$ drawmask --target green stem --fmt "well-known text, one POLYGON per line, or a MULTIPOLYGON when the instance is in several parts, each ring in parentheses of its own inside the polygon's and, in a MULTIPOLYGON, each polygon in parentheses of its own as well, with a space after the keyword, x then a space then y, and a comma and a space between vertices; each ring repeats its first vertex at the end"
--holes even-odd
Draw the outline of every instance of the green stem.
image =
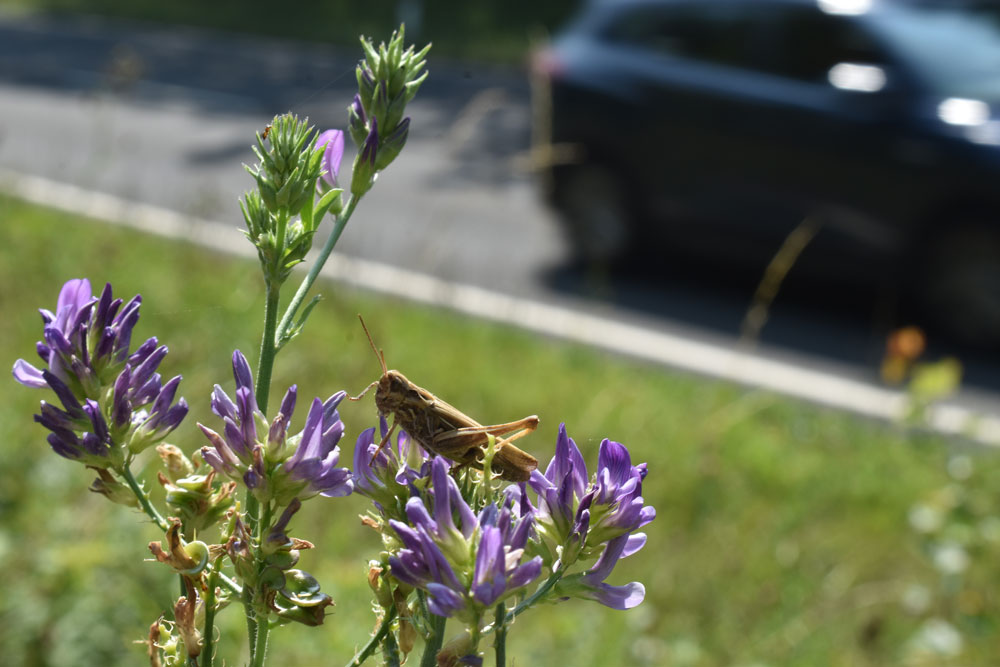
POLYGON ((424 651, 421 660, 420 667, 436 667, 437 663, 436 656, 440 652, 443 642, 445 628, 447 620, 447 618, 428 613, 430 624, 431 633, 426 640, 424 651))
POLYGON ((216 598, 215 591, 223 556, 220 556, 215 562, 207 578, 205 597, 205 616, 203 638, 202 667, 213 667, 214 637, 214 622, 216 610, 216 598))
POLYGON ((394 634, 390 632, 386 634, 383 643, 383 647, 384 667, 400 667, 400 663, 399 648, 394 634))
POLYGON ((339 239, 357 204, 358 199, 351 196, 348 200, 343 211, 337 218, 334 227, 315 261, 287 307, 277 329, 277 340, 282 341, 285 337, 290 327, 309 290, 317 278, 321 270, 339 239))
POLYGON ((265 319, 257 371, 256 383, 256 401, 261 412, 267 414, 270 384, 276 351, 275 346, 275 334, 279 302, 280 284, 268 281, 266 288, 265 319))
POLYGON ((170 528, 167 522, 152 505, 147 494, 138 483, 127 465, 122 468, 121 475, 125 480, 136 497, 141 507, 144 511, 158 526, 161 530, 165 532, 170 528))
POLYGON ((266 620, 258 624, 257 629, 256 639, 251 660, 250 667, 263 667, 265 660, 269 630, 266 620))
POLYGON ((352 660, 346 667, 359 667, 371 656, 390 630, 391 624, 396 615, 396 611, 395 606, 391 606, 386 613, 376 633, 372 636, 367 644, 356 654, 352 660))
MULTIPOLYGON (((266 287, 265 318, 255 384, 255 398, 260 411, 266 415, 269 398, 269 390, 276 352, 275 345, 275 334, 280 294, 280 285, 265 277, 266 287)), ((246 621, 251 653, 251 664, 255 664, 255 647, 259 644, 261 639, 258 635, 258 625, 253 607, 253 591, 247 585, 243 590, 242 599, 246 621)), ((246 521, 252 536, 259 542, 260 530, 258 520, 259 504, 251 490, 247 488, 244 504, 246 521)), ((284 228, 279 219, 279 233, 283 236, 284 228)), ((266 645, 266 629, 263 640, 266 645)))
POLYGON ((504 603, 497 604, 496 610, 494 627, 495 631, 494 647, 495 649, 495 663, 496 667, 505 667, 506 643, 507 634, 506 617, 506 609, 504 603))
POLYGON ((506 615, 504 625, 508 624, 521 613, 529 608, 550 591, 563 575, 564 569, 560 568, 552 573, 548 579, 532 595, 520 603, 511 611, 506 615))
POLYGON ((222 587, 237 595, 242 595, 243 591, 242 587, 237 583, 220 571, 214 569, 213 573, 217 578, 222 587))
MULTIPOLYGON (((250 663, 252 667, 260 667, 264 666, 268 637, 270 628, 267 622, 267 616, 258 620, 253 606, 248 610, 254 615, 255 623, 255 634, 250 663)), ((273 505, 269 502, 259 506, 259 515, 257 523, 256 542, 259 546, 263 540, 263 532, 269 528, 273 515, 273 505)), ((265 566, 262 554, 258 552, 257 556, 258 568, 258 581, 265 566)))

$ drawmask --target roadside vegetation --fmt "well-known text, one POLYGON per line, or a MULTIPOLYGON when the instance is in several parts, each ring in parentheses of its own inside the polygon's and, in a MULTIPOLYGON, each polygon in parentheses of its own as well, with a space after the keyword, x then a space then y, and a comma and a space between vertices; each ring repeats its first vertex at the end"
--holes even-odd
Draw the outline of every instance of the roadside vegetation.
MULTIPOLYGON (((542 421, 538 431, 518 444, 528 451, 551 451, 561 421, 592 463, 603 436, 628 444, 635 462, 648 461, 645 500, 657 509, 646 549, 619 565, 616 584, 639 578, 646 586, 646 601, 629 615, 579 603, 539 610, 513 636, 511 651, 527 664, 824 665, 951 664, 933 643, 961 638, 955 665, 990 665, 996 647, 999 461, 992 451, 959 445, 731 385, 697 378, 528 333, 327 283, 310 325, 279 364, 274 387, 298 382, 301 395, 328 395, 342 388, 355 395, 378 375, 378 367, 355 316, 362 313, 392 367, 483 421, 494 424, 537 412, 542 421)), ((42 428, 30 421, 40 396, 10 380, 0 386, 0 566, 7 575, 0 603, 0 653, 9 664, 125 665, 142 660, 142 647, 131 645, 170 603, 143 593, 171 591, 163 570, 140 562, 147 542, 159 536, 142 516, 87 492, 90 477, 50 452, 42 428)), ((97 287, 110 280, 119 295, 143 294, 143 314, 136 336, 155 331, 171 349, 165 374, 185 373, 181 388, 193 413, 170 440, 189 453, 206 444, 194 423, 209 420, 210 383, 229 374, 232 341, 254 360, 260 331, 238 329, 249 313, 260 312, 261 289, 254 264, 6 199, 0 199, 0 297, 4 315, 0 343, 9 367, 17 357, 31 358, 40 328, 36 307, 52 307, 60 284, 86 275, 97 287)), ((354 652, 350 640, 365 635, 371 595, 364 583, 365 560, 379 542, 357 519, 366 506, 361 497, 338 502, 335 515, 314 501, 297 520, 318 545, 302 559, 336 601, 331 617, 320 631, 298 627, 280 633, 272 650, 284 664, 344 664, 354 652)), ((374 404, 367 399, 342 406, 348 449, 360 431, 375 424, 374 404)), ((238 625, 238 613, 222 619, 238 625)))

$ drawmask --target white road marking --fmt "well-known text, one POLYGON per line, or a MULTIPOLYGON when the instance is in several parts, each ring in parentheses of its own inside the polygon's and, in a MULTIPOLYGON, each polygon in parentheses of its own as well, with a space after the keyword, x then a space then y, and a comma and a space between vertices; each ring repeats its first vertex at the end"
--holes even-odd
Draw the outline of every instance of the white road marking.
MULTIPOLYGON (((880 419, 899 420, 905 412, 908 404, 904 393, 828 372, 805 368, 750 352, 735 350, 668 333, 627 325, 615 320, 533 300, 518 298, 475 286, 451 282, 390 265, 334 253, 320 274, 325 278, 499 322, 713 377, 880 419)), ((233 225, 190 217, 164 208, 124 200, 119 197, 0 169, 0 191, 8 196, 169 238, 192 242, 214 250, 245 257, 256 257, 256 251, 233 225)), ((961 406, 945 403, 932 406, 927 414, 930 427, 943 434, 960 435, 991 445, 1000 445, 1000 418, 977 414, 961 406)))

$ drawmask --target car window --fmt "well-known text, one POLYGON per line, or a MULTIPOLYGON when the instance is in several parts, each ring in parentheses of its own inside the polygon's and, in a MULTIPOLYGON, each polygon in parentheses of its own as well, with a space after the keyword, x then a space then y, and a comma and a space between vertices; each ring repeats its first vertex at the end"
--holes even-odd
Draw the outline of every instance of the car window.
POLYGON ((738 6, 719 4, 715 5, 683 5, 668 7, 643 7, 624 12, 608 25, 603 35, 606 40, 642 48, 658 53, 717 64, 746 67, 756 59, 757 23, 753 14, 738 6))
POLYGON ((981 98, 996 101, 1000 100, 1000 6, 996 3, 973 3, 963 4, 937 2, 896 6, 878 15, 872 26, 900 56, 921 76, 934 92, 944 97, 949 96, 981 98))
POLYGON ((869 65, 886 65, 886 59, 876 43, 861 25, 844 16, 829 15, 809 7, 786 7, 775 11, 771 16, 771 30, 772 38, 767 41, 769 54, 765 60, 764 69, 772 73, 802 81, 821 83, 827 82, 830 69, 842 63, 861 63, 869 65))

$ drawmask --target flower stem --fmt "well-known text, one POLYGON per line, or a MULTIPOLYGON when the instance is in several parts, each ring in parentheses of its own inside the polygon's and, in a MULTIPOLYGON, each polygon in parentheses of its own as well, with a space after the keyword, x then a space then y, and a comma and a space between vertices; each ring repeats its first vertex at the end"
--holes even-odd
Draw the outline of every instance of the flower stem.
MULTIPOLYGON (((290 327, 309 290, 317 278, 321 270, 339 239, 357 204, 359 198, 349 197, 344 209, 336 219, 334 226, 319 255, 300 285, 285 311, 277 330, 276 338, 279 342, 284 339, 290 327)), ((272 336, 272 346, 275 341, 275 336, 272 336)))
POLYGON ((496 667, 505 667, 506 643, 507 634, 506 617, 506 609, 504 603, 497 604, 496 610, 494 627, 495 631, 494 647, 495 649, 495 663, 496 667))
POLYGON ((207 578, 204 601, 205 607, 205 619, 204 623, 202 659, 201 667, 213 667, 214 651, 214 626, 216 599, 215 592, 216 584, 223 558, 221 555, 215 562, 207 578))
POLYGON ((250 665, 253 667, 264 667, 269 628, 265 618, 264 622, 258 623, 257 627, 256 640, 250 665))
POLYGON ((394 604, 387 611, 376 633, 372 636, 367 644, 356 654, 352 660, 346 667, 360 667, 372 654, 385 637, 390 630, 391 624, 396 615, 396 610, 394 604))
POLYGON ((421 660, 420 667, 436 667, 437 663, 436 655, 440 652, 443 642, 445 628, 447 620, 447 618, 428 613, 431 633, 426 640, 424 651, 421 660))
POLYGON ((393 633, 389 632, 385 636, 383 643, 383 647, 384 667, 400 667, 399 648, 393 633))
MULTIPOLYGON (((253 604, 253 590, 249 596, 252 605, 245 607, 247 613, 248 627, 252 615, 254 624, 254 632, 251 647, 251 667, 260 667, 264 666, 268 637, 270 628, 267 621, 267 614, 258 619, 256 612, 257 605, 253 604)), ((254 536, 258 545, 262 544, 264 531, 269 528, 273 515, 273 505, 269 502, 262 505, 258 504, 259 514, 257 518, 254 536)), ((258 547, 258 552, 256 558, 258 565, 258 582, 261 573, 265 566, 262 555, 258 547)), ((250 587, 245 587, 244 600, 248 598, 246 592, 250 587)))
POLYGON ((276 351, 275 346, 275 334, 279 302, 280 284, 267 280, 264 329, 262 334, 256 381, 256 401, 261 412, 267 414, 270 384, 276 351))
POLYGON ((165 532, 169 529, 169 525, 166 521, 152 505, 146 492, 139 484, 135 478, 127 465, 124 465, 121 471, 121 475, 125 480, 136 497, 141 507, 144 511, 157 525, 161 530, 165 532))
MULTIPOLYGON (((269 397, 270 384, 276 352, 275 343, 275 334, 280 294, 280 285, 265 276, 266 287, 265 316, 255 383, 255 399, 261 412, 266 414, 269 397)), ((262 640, 266 646, 266 629, 263 638, 258 637, 259 629, 253 605, 253 590, 248 586, 243 589, 242 600, 245 614, 251 653, 251 664, 257 664, 256 648, 262 640)), ((259 504, 251 490, 247 488, 244 505, 246 521, 253 537, 259 541, 260 529, 258 520, 259 504)))
MULTIPOLYGON (((515 607, 512 611, 508 612, 505 618, 504 627, 521 613, 529 608, 550 591, 563 575, 565 569, 561 568, 553 572, 547 580, 530 596, 515 607)), ((501 629, 498 626, 497 630, 501 629)))

